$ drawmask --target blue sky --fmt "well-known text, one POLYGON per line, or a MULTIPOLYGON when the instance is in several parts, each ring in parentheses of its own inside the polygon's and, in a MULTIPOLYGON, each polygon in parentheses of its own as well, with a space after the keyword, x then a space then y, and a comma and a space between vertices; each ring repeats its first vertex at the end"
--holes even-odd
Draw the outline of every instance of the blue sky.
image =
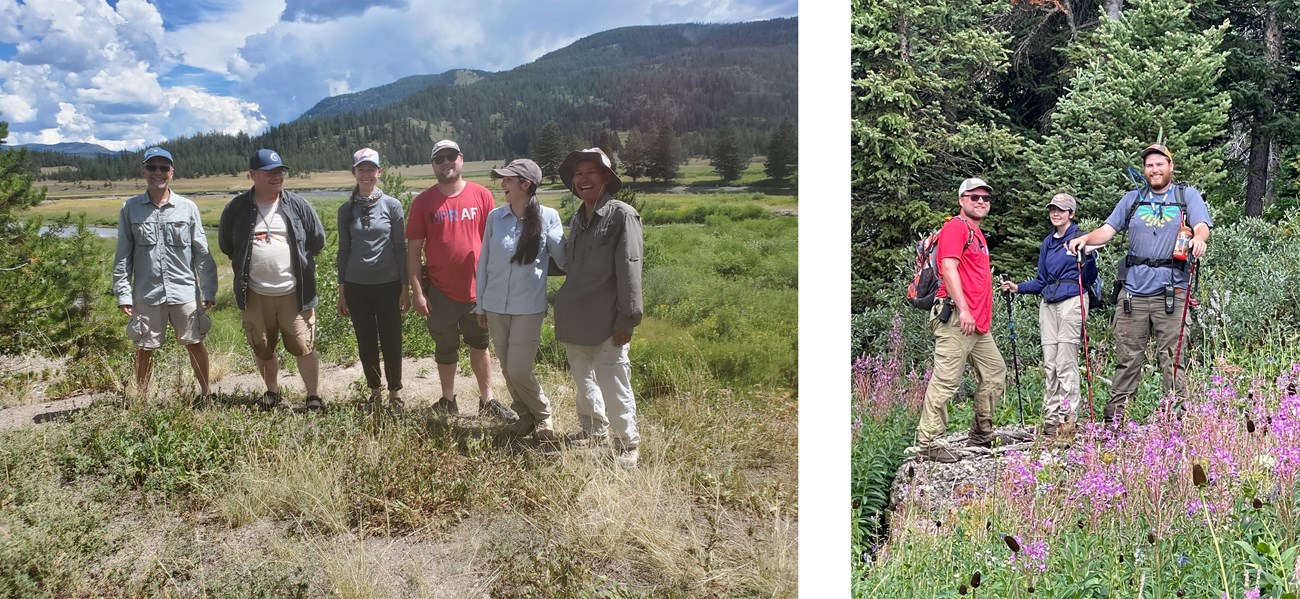
POLYGON ((622 26, 690 22, 736 22, 798 15, 798 0, 643 0, 635 2, 488 0, 473 2, 413 0, 0 0, 0 119, 10 124, 9 144, 87 141, 113 149, 134 149, 175 136, 211 131, 258 133, 270 125, 291 121, 324 97, 382 85, 409 75, 439 73, 455 67, 505 71, 594 33, 622 26))

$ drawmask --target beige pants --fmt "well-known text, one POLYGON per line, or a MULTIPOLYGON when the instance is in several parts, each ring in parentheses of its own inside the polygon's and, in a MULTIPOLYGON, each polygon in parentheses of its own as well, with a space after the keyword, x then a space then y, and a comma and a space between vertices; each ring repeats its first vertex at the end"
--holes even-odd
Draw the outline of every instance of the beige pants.
POLYGON ((996 400, 1001 397, 1005 389, 1006 365, 992 335, 988 333, 978 333, 968 336, 961 333, 958 314, 955 307, 948 323, 938 321, 939 305, 931 310, 929 324, 935 337, 935 344, 933 373, 927 387, 917 434, 917 445, 923 449, 931 447, 947 430, 948 413, 946 404, 957 392, 967 364, 974 369, 979 385, 974 398, 975 416, 972 420, 969 439, 973 443, 991 442, 993 434, 992 416, 996 400))
POLYGON ((1080 401, 1080 375, 1077 359, 1081 336, 1081 324, 1080 297, 1074 296, 1057 303, 1040 302, 1040 324, 1043 354, 1044 388, 1043 420, 1045 424, 1059 425, 1074 417, 1080 401))

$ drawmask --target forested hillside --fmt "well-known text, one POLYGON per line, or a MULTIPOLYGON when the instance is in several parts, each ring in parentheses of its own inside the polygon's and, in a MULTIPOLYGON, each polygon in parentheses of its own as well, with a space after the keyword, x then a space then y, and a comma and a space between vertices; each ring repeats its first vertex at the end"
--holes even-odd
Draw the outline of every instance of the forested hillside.
POLYGON ((1054 192, 1069 191, 1079 198, 1079 215, 1085 219, 1104 219, 1130 184, 1123 167, 1139 164, 1138 151, 1161 139, 1175 155, 1175 177, 1203 190, 1221 227, 1246 216, 1278 215, 1297 205, 1296 170, 1300 163, 1300 120, 1295 118, 1300 78, 1300 9, 1294 3, 1270 0, 984 0, 970 2, 908 0, 854 1, 852 26, 853 300, 856 340, 880 338, 900 303, 895 282, 910 271, 904 247, 957 210, 956 190, 963 177, 979 176, 988 180, 997 195, 985 227, 996 270, 1031 275, 1038 245, 1048 228, 1043 206, 1054 192))
MULTIPOLYGON (((364 146, 376 147, 390 164, 426 163, 432 142, 444 137, 457 139, 469 160, 504 159, 528 154, 541 130, 550 122, 557 123, 568 146, 616 143, 615 133, 669 131, 675 134, 684 156, 704 154, 723 127, 730 127, 743 152, 762 153, 766 139, 784 122, 797 119, 797 20, 792 18, 739 24, 692 24, 628 27, 595 34, 510 71, 460 78, 452 84, 436 75, 428 87, 387 106, 379 105, 404 92, 395 88, 379 94, 360 93, 312 111, 319 115, 276 126, 257 136, 208 134, 172 140, 165 144, 183 163, 182 176, 242 172, 249 154, 259 147, 276 148, 296 171, 346 169, 351 151, 364 146)), ((94 160, 33 151, 33 162, 40 166, 70 165, 77 168, 43 176, 67 180, 97 180, 134 176, 138 165, 139 151, 94 160)))
POLYGON ((386 107, 433 86, 442 85, 467 85, 475 82, 489 73, 473 70, 457 69, 434 75, 418 75, 402 78, 392 83, 353 93, 341 94, 323 99, 306 112, 301 115, 300 119, 305 119, 342 114, 355 113, 386 107))

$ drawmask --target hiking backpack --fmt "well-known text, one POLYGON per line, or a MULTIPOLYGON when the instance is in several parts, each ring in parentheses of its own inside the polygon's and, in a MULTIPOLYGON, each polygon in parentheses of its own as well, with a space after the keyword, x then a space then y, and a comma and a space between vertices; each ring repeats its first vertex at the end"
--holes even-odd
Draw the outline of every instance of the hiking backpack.
MULTIPOLYGON (((938 237, 942 227, 917 241, 916 245, 914 273, 911 283, 908 285, 905 298, 910 305, 918 310, 929 311, 934 305, 935 298, 942 278, 937 261, 937 245, 938 237)), ((963 247, 963 251, 974 242, 974 231, 967 225, 968 239, 963 247)))

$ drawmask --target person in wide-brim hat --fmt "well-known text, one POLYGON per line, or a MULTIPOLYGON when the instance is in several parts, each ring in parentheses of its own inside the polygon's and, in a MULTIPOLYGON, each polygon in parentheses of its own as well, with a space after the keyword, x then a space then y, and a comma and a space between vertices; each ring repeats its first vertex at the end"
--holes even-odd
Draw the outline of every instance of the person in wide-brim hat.
POLYGON ((611 160, 599 147, 573 151, 567 155, 561 164, 559 169, 561 179, 567 188, 577 196, 582 197, 578 190, 574 188, 574 172, 577 164, 585 160, 590 160, 603 167, 609 173, 604 192, 612 195, 618 192, 622 186, 622 182, 615 171, 611 160))

